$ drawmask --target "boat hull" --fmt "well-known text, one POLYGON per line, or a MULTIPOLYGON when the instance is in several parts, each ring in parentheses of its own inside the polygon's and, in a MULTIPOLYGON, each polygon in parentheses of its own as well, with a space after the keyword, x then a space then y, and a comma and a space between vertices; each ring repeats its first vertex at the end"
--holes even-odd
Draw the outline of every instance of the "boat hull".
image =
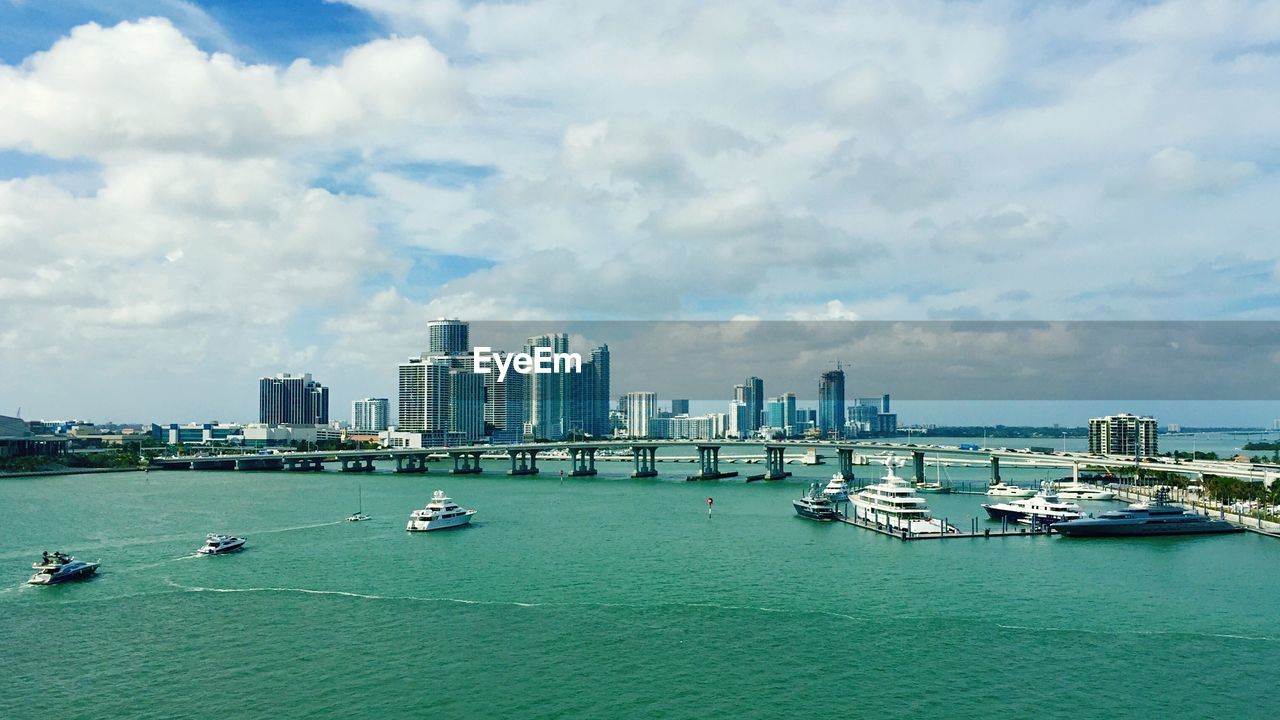
POLYGON ((41 573, 34 575, 27 583, 36 585, 50 585, 82 580, 86 579, 94 575, 99 565, 98 563, 86 563, 82 566, 54 575, 49 575, 41 573))
POLYGON ((469 511, 465 515, 449 518, 435 519, 427 521, 421 520, 410 520, 405 529, 409 532, 425 532, 450 529, 466 526, 470 523, 475 511, 469 511))
POLYGON ((1220 520, 1211 520, 1203 523, 1171 523, 1147 522, 1125 523, 1113 521, 1077 521, 1055 524, 1054 531, 1066 537, 1138 537, 1242 533, 1245 530, 1220 520))
POLYGON ((793 506, 798 515, 805 518, 818 521, 832 521, 837 519, 838 514, 834 508, 827 508, 813 507, 797 501, 793 501, 793 506))
POLYGON ((227 554, 239 551, 243 549, 245 544, 245 539, 241 539, 236 542, 219 547, 213 547, 205 546, 198 549, 197 553, 203 555, 218 555, 227 554))

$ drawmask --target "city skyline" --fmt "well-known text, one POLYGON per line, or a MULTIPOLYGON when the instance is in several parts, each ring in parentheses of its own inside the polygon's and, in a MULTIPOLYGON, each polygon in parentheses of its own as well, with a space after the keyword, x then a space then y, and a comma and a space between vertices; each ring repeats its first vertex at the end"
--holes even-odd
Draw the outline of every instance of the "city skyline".
POLYGON ((232 399, 246 380, 285 368, 311 371, 342 392, 335 402, 392 394, 390 384, 361 379, 420 350, 420 328, 432 317, 654 319, 1162 319, 1274 320, 1280 312, 1270 201, 1277 189, 1272 95, 1280 70, 1266 60, 1267 6, 1251 3, 1094 3, 1011 8, 1003 4, 758 7, 755 23, 735 23, 732 4, 673 2, 649 10, 617 3, 442 4, 439 16, 414 1, 255 3, 253 12, 219 3, 142 0, 126 3, 0 3, 0 100, 9 111, 0 133, 0 298, 0 404, 45 416, 248 416, 232 399), (534 45, 507 29, 527 22, 557 31, 534 45), (208 406, 183 406, 184 393, 207 387, 208 406), (674 58, 688 58, 701 72, 682 73, 674 58))

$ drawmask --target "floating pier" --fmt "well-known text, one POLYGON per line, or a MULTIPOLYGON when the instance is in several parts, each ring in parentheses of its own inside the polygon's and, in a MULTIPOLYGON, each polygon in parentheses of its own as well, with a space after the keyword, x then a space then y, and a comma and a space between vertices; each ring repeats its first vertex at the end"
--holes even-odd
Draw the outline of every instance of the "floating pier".
POLYGON ((972 519, 970 532, 916 534, 905 530, 896 530, 882 523, 876 523, 843 515, 837 516, 837 521, 905 541, 935 539, 959 539, 1044 536, 1050 534, 1050 526, 1038 526, 1010 529, 1007 523, 1003 523, 1000 529, 979 528, 977 517, 972 519))

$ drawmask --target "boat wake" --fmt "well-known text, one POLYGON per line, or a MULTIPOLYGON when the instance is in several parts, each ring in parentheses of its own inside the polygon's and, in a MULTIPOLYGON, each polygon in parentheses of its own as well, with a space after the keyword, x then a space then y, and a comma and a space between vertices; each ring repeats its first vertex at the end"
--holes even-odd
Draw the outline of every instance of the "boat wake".
POLYGON ((1280 638, 1268 636, 1258 636, 1222 633, 1211 633, 1174 630, 1130 630, 1120 629, 1108 630, 1086 629, 1071 627, 1044 627, 996 624, 998 628, 1005 629, 1038 632, 1064 632, 1103 635, 1158 635, 1229 639, 1262 642, 1280 642, 1280 638))
POLYGON ((165 582, 171 587, 188 592, 231 593, 293 593, 320 596, 335 596, 366 600, 435 603, 450 603, 467 605, 519 607, 524 608, 553 607, 584 607, 621 608, 649 610, 667 607, 706 608, 718 610, 772 613, 807 613, 811 612, 852 621, 865 622, 866 618, 828 611, 814 611, 754 606, 727 605, 710 603, 659 603, 653 604, 590 602, 525 602, 506 600, 482 600, 439 596, 435 597, 410 595, 385 595, 347 591, 292 587, 275 587, 271 586, 236 588, 194 586, 182 585, 166 578, 165 582))
POLYGON ((311 529, 341 524, 345 522, 344 520, 337 520, 328 522, 282 528, 263 530, 247 531, 242 537, 248 537, 254 535, 272 534, 311 529))

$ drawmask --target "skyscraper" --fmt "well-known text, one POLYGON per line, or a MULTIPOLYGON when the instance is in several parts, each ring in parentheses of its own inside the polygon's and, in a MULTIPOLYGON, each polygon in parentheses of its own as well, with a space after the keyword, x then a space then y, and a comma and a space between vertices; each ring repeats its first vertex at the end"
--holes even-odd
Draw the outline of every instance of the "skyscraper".
POLYGON ((761 427, 764 420, 763 414, 765 400, 763 379, 753 376, 747 378, 743 385, 743 402, 747 405, 748 419, 748 430, 753 432, 761 427))
MULTIPOLYGON (((484 417, 486 428, 494 443, 518 442, 523 438, 524 426, 526 420, 528 376, 510 371, 500 383, 498 373, 491 372, 482 376, 485 384, 485 402, 484 417)), ((504 358, 508 353, 497 353, 504 358)))
POLYGON ((671 415, 689 415, 689 399, 671 399, 671 415))
POLYGON ((468 323, 455 319, 441 318, 428 322, 428 346, 427 353, 431 355, 464 355, 468 353, 470 348, 468 323))
MULTIPOLYGON (((559 372, 529 375, 527 383, 527 418, 537 439, 561 439, 569 435, 589 434, 594 437, 607 437, 612 434, 609 418, 611 356, 607 344, 591 350, 578 372, 559 372)), ((524 352, 532 354, 537 347, 548 347, 555 353, 569 353, 569 339, 565 332, 532 337, 526 340, 524 352)))
POLYGON ((389 421, 389 400, 385 398, 366 398, 352 402, 352 427, 355 432, 369 433, 385 431, 388 427, 389 421))
POLYGON ((626 395, 626 410, 628 435, 633 438, 644 438, 649 436, 649 421, 656 416, 657 406, 656 392, 631 392, 626 395))
POLYGON ((838 364, 837 369, 820 374, 819 393, 818 427, 823 435, 838 434, 842 433, 845 425, 845 377, 842 367, 838 364))
POLYGON ((309 373, 299 375, 281 372, 273 377, 260 378, 259 409, 259 422, 270 425, 293 424, 304 425, 327 424, 329 420, 329 404, 328 389, 313 380, 309 373))

